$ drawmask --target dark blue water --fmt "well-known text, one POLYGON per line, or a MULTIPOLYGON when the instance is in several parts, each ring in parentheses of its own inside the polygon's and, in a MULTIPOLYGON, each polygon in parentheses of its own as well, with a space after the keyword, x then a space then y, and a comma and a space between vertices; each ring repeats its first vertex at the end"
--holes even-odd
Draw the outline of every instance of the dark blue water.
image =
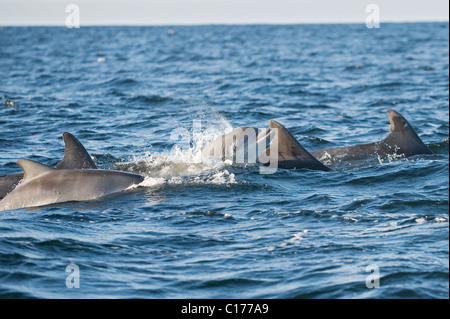
POLYGON ((449 298, 449 23, 415 23, 411 24, 382 24, 380 29, 368 29, 363 25, 223 26, 144 27, 83 27, 76 29, 49 27, 0 28, 0 175, 21 172, 15 161, 25 157, 53 166, 63 157, 62 133, 67 130, 78 137, 100 167, 127 170, 147 176, 140 188, 90 202, 57 204, 35 209, 21 209, 0 213, 0 298, 449 298), (385 159, 369 165, 345 166, 331 172, 279 170, 276 174, 262 175, 255 166, 240 167, 224 163, 209 165, 196 162, 195 151, 207 141, 234 127, 245 125, 266 128, 271 118, 283 123, 308 150, 373 142, 384 138, 390 130, 386 109, 394 109, 406 117, 426 144, 438 154, 401 159, 385 159), (66 267, 72 263, 79 267, 79 288, 66 288, 66 267))

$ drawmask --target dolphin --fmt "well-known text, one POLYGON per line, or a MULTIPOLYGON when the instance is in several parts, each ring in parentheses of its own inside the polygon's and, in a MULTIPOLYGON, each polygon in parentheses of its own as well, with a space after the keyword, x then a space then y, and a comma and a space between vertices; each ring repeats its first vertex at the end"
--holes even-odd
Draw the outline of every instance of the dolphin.
MULTIPOLYGON (((295 138, 285 127, 275 120, 269 120, 270 129, 275 129, 276 133, 274 139, 277 139, 278 143, 278 167, 285 169, 300 169, 304 168, 314 170, 330 171, 330 168, 324 165, 319 161, 310 153, 300 145, 300 144, 295 138)), ((267 151, 271 151, 269 147, 267 151)))
POLYGON ((140 175, 124 172, 112 170, 88 169, 58 169, 47 166, 31 160, 21 159, 16 162, 24 170, 24 176, 22 182, 11 192, 4 197, 0 202, 0 211, 10 210, 20 208, 34 207, 56 203, 71 201, 84 201, 93 200, 111 194, 125 190, 134 185, 137 185, 143 181, 144 177, 140 175))
POLYGON ((54 168, 61 169, 97 169, 96 165, 93 161, 91 157, 82 144, 71 134, 67 132, 63 132, 63 139, 65 143, 65 153, 62 161, 57 164, 54 168))
MULTIPOLYGON (((79 141, 78 139, 68 132, 63 132, 63 138, 65 145, 65 151, 64 158, 54 168, 61 169, 96 169, 97 167, 84 147, 79 141)), ((14 189, 23 178, 23 173, 18 174, 0 175, 0 200, 4 197, 14 189)))
POLYGON ((0 200, 3 198, 15 188, 23 178, 23 174, 11 174, 9 175, 0 175, 0 200))
POLYGON ((226 160, 231 160, 235 163, 257 163, 258 155, 268 147, 270 141, 266 139, 269 138, 270 129, 266 129, 262 130, 254 127, 239 127, 209 143, 201 149, 202 158, 226 160))
POLYGON ((285 127, 275 120, 269 121, 270 129, 260 129, 252 127, 240 127, 220 137, 206 145, 202 150, 202 157, 219 159, 223 160, 228 159, 233 160, 233 163, 257 163, 265 166, 272 165, 275 160, 277 168, 292 169, 297 169, 306 168, 316 170, 331 170, 306 151, 285 127), (275 151, 277 154, 270 154, 275 151))
POLYGON ((390 155, 397 155, 407 157, 420 154, 434 154, 422 141, 408 121, 400 114, 390 108, 387 112, 390 123, 390 131, 385 139, 373 143, 334 148, 310 152, 319 161, 324 162, 330 159, 334 160, 355 160, 367 158, 369 156, 387 157, 390 155))
POLYGON ((407 157, 419 154, 433 154, 431 150, 423 143, 413 128, 403 116, 397 112, 389 109, 387 112, 390 122, 390 131, 387 137, 379 142, 327 149, 316 151, 308 152, 283 125, 273 119, 269 121, 270 128, 265 130, 249 127, 240 127, 229 133, 222 136, 205 146, 202 150, 202 157, 212 157, 224 159, 228 156, 242 152, 240 149, 245 147, 243 136, 248 135, 250 140, 251 136, 256 136, 256 144, 258 145, 257 158, 256 162, 265 163, 259 159, 266 153, 270 153, 271 147, 268 145, 276 141, 278 145, 278 167, 284 169, 298 169, 303 168, 315 170, 329 171, 331 168, 326 166, 331 158, 333 161, 340 160, 357 160, 366 159, 371 156, 382 157, 386 157, 390 155, 397 155, 407 157), (264 151, 258 150, 264 145, 265 145, 264 151), (260 142, 266 140, 266 144, 260 142), (271 135, 270 139, 266 138, 271 135))

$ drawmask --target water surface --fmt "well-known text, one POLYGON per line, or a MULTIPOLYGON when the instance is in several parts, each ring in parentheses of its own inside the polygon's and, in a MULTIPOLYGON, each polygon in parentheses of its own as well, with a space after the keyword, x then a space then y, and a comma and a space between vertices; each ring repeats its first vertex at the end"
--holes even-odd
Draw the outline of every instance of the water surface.
POLYGON ((293 25, 146 27, 83 27, 76 29, 49 27, 5 27, 0 29, 0 175, 21 172, 15 160, 26 157, 53 166, 63 157, 62 133, 67 130, 79 138, 100 168, 116 168, 146 175, 142 187, 91 202, 57 204, 34 209, 21 209, 0 213, 0 298, 449 298, 449 162, 448 154, 449 119, 449 23, 410 23, 406 24, 383 24, 380 29, 368 29, 363 25, 293 25), (309 151, 370 142, 384 138, 390 130, 386 110, 393 109, 404 115, 436 154, 402 159, 384 159, 353 167, 344 164, 331 172, 300 170, 279 170, 276 174, 262 175, 256 166, 196 163, 195 151, 208 141, 237 126, 267 127, 271 118, 283 123, 309 151), (66 288, 67 268, 72 262, 80 268, 80 289, 66 288), (379 272, 379 288, 369 288, 372 278, 379 272))

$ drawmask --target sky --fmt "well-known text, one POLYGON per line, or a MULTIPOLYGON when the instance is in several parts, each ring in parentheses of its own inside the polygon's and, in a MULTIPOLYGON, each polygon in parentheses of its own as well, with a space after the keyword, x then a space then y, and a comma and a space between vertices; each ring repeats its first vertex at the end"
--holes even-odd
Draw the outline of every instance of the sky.
POLYGON ((449 0, 444 0, 0 0, 0 25, 51 25, 64 26, 67 18, 73 11, 66 12, 66 7, 70 4, 75 4, 79 9, 79 16, 80 26, 86 25, 177 25, 220 24, 256 24, 329 23, 365 23, 367 15, 366 8, 369 4, 377 4, 380 14, 380 23, 389 22, 449 21, 449 0))

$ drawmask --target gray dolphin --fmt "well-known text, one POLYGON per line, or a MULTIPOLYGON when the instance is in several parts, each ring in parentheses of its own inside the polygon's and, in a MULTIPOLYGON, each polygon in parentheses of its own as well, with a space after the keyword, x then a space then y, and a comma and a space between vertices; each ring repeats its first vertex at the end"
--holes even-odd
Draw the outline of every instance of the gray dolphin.
POLYGON ((91 157, 84 147, 79 141, 78 139, 68 132, 63 132, 63 138, 65 145, 65 152, 63 160, 54 167, 60 169, 97 169, 96 165, 93 161, 91 157))
MULTIPOLYGON (((78 139, 68 132, 63 132, 63 138, 65 145, 65 152, 63 160, 56 165, 55 168, 60 169, 96 169, 97 167, 84 147, 79 141, 78 139)), ((0 200, 4 197, 14 189, 23 178, 23 173, 18 174, 2 175, 0 177, 0 200)))
POLYGON ((393 110, 387 110, 390 123, 390 131, 387 137, 380 141, 372 143, 355 145, 351 146, 334 148, 310 152, 314 157, 323 162, 330 159, 347 160, 367 158, 369 156, 375 156, 386 157, 390 155, 399 155, 407 157, 419 154, 434 154, 422 141, 413 128, 405 118, 397 112, 393 110))
POLYGON ((290 132, 285 127, 275 120, 270 120, 269 123, 271 129, 276 129, 276 134, 274 138, 278 140, 278 167, 285 169, 300 169, 304 168, 314 170, 330 171, 330 169, 319 161, 305 149, 300 144, 290 132))
POLYGON ((283 125, 274 120, 269 121, 270 129, 262 130, 250 127, 241 127, 229 133, 222 136, 205 146, 202 150, 203 157, 213 157, 222 159, 226 159, 226 154, 235 154, 243 151, 239 150, 248 146, 243 143, 243 135, 256 136, 256 140, 259 147, 257 154, 257 160, 264 153, 270 152, 270 142, 275 140, 278 144, 278 167, 285 169, 294 169, 307 168, 307 169, 328 171, 330 168, 324 165, 331 159, 334 161, 339 160, 358 160, 365 159, 371 156, 377 156, 386 157, 390 155, 400 155, 406 157, 419 154, 433 154, 429 148, 422 142, 420 138, 405 118, 397 112, 392 110, 387 110, 390 122, 390 132, 386 138, 377 142, 308 152, 283 125), (269 139, 266 138, 274 132, 277 132, 269 139), (266 140, 266 144, 260 142, 266 140))
POLYGON ((305 168, 325 171, 330 169, 321 163, 302 147, 286 128, 276 121, 269 121, 270 129, 260 129, 252 127, 240 127, 220 137, 206 145, 202 150, 202 154, 203 158, 228 159, 233 160, 233 163, 257 163, 266 166, 272 166, 276 161, 276 167, 288 169, 296 169, 305 168), (276 154, 271 154, 271 152, 276 152, 276 154))
POLYGON ((269 142, 268 138, 270 133, 269 129, 262 130, 254 127, 239 127, 209 143, 201 149, 203 159, 204 158, 225 160, 227 159, 231 160, 235 163, 256 163, 259 154, 269 146, 269 142))
POLYGON ((137 185, 143 181, 144 177, 140 175, 112 170, 88 169, 55 169, 31 160, 21 159, 16 162, 24 170, 24 176, 22 182, 11 192, 4 197, 0 202, 0 211, 15 209, 20 208, 33 207, 69 201, 84 201, 93 200, 104 196, 122 191, 133 185, 137 185))

